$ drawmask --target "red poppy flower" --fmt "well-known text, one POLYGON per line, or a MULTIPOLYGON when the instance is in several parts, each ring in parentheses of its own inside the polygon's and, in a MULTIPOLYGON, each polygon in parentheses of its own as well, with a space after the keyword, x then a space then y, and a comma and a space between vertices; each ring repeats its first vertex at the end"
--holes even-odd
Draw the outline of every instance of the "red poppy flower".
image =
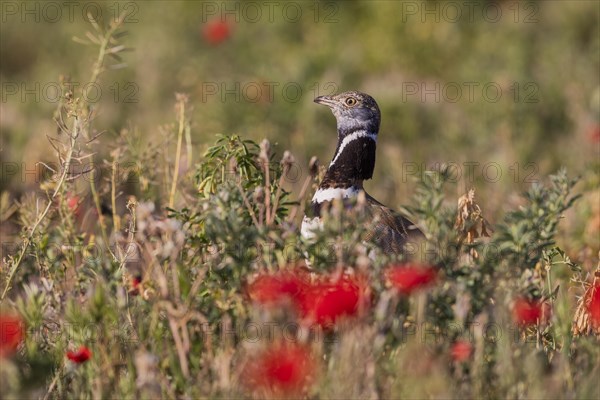
POLYGON ((135 288, 137 288, 141 282, 142 281, 141 276, 136 276, 132 278, 132 286, 135 288))
POLYGON ((91 358, 92 354, 91 350, 85 346, 82 345, 78 350, 74 352, 72 351, 67 351, 66 355, 68 359, 75 363, 79 364, 83 363, 87 361, 91 358))
POLYGON ((65 200, 66 202, 67 208, 73 215, 78 216, 81 214, 81 209, 80 202, 81 204, 81 199, 79 196, 72 193, 68 193, 66 196, 65 200))
POLYGON ((549 304, 537 301, 533 301, 520 297, 515 300, 513 307, 513 318, 516 323, 522 326, 534 325, 539 322, 542 323, 548 320, 550 316, 551 309, 549 304))
POLYGON ((129 289, 129 294, 133 296, 135 296, 139 295, 141 286, 142 278, 140 275, 136 275, 131 278, 131 285, 129 289))
POLYGON ((303 296, 308 286, 308 278, 303 276, 298 272, 282 271, 275 274, 261 275, 247 287, 247 291, 248 295, 253 302, 264 305, 274 305, 286 299, 290 299, 296 301, 303 296))
POLYGON ((280 394, 290 395, 299 394, 313 381, 316 364, 309 351, 306 347, 293 343, 278 344, 271 348, 263 351, 253 357, 248 362, 244 371, 243 380, 246 386, 253 390, 265 390, 280 394))
POLYGON ((592 326, 596 329, 600 328, 600 284, 596 284, 593 288, 590 297, 589 303, 587 303, 587 310, 592 326))
POLYGON ((311 285, 306 294, 302 299, 300 306, 303 319, 311 323, 315 323, 325 328, 331 328, 342 317, 346 317, 355 316, 359 310, 361 301, 366 300, 366 285, 357 278, 348 276, 345 276, 334 281, 330 281, 328 277, 323 281, 311 285))
POLYGON ((403 294, 408 295, 418 289, 420 289, 429 285, 435 280, 437 275, 436 271, 433 267, 414 264, 403 264, 388 268, 385 273, 387 279, 393 287, 397 289, 403 294))
POLYGON ((592 127, 589 130, 588 136, 590 141, 593 143, 599 143, 600 141, 600 125, 596 125, 592 127))
POLYGON ((216 19, 207 22, 202 29, 202 34, 205 41, 211 45, 217 45, 229 38, 231 32, 229 24, 225 21, 220 19, 216 19))
POLYGON ((464 362, 469 360, 471 356, 473 350, 473 346, 468 342, 464 340, 458 340, 451 345, 450 354, 453 360, 459 362, 464 362))
POLYGON ((0 357, 8 357, 13 355, 16 351, 19 345, 23 341, 25 334, 24 325, 20 317, 15 314, 0 314, 0 357))

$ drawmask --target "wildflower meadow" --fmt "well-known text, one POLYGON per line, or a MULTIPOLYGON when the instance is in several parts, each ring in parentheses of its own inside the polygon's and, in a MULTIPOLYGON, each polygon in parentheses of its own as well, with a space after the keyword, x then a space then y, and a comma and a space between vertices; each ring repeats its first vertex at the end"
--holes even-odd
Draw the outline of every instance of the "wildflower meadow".
POLYGON ((0 399, 198 399, 202 398, 397 399, 600 399, 600 4, 595 1, 376 1, 243 1, 81 1, 65 2, 5 1, 1 3, 0 48, 0 157, 0 399), (310 239, 301 235, 301 224, 336 149, 336 120, 329 110, 314 103, 314 98, 350 90, 368 93, 380 104, 381 120, 373 179, 363 182, 369 193, 413 222, 424 234, 401 254, 386 251, 366 237, 381 221, 367 212, 369 198, 333 199, 310 239))

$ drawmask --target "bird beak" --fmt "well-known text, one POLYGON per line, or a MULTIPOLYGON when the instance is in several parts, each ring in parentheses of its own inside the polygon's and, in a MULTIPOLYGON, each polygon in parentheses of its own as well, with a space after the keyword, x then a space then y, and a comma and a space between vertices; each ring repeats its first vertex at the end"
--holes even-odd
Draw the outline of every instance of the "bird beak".
POLYGON ((326 105, 330 107, 334 107, 336 105, 336 101, 330 96, 320 96, 314 99, 314 103, 326 105))

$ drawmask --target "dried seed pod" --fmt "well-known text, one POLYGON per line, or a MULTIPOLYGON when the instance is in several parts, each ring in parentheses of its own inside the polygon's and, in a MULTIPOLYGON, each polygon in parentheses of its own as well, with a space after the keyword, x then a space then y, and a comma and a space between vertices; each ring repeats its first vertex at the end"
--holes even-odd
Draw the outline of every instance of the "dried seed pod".
POLYGON ((264 190, 263 187, 257 187, 254 192, 253 194, 253 198, 255 202, 260 204, 264 202, 265 196, 264 190))
POLYGON ((319 171, 319 161, 317 157, 315 156, 314 156, 310 159, 309 164, 309 172, 312 177, 318 176, 317 175, 319 171))
POLYGON ((595 273, 592 283, 583 283, 587 288, 582 296, 578 300, 577 307, 573 318, 572 333, 577 336, 580 335, 589 335, 593 333, 596 335, 600 336, 600 265, 599 268, 595 273))
POLYGON ((271 146, 269 140, 265 139, 263 139, 260 144, 260 150, 259 157, 260 161, 267 163, 269 161, 271 153, 271 146))
POLYGON ((289 167, 295 162, 295 158, 294 157, 290 151, 286 150, 287 151, 284 151, 281 161, 281 165, 285 168, 285 167, 289 167))
MULTIPOLYGON (((493 230, 488 222, 483 216, 482 210, 475 200, 475 189, 470 189, 467 194, 461 196, 458 200, 458 211, 455 223, 455 228, 460 234, 459 239, 460 243, 470 244, 480 237, 488 237, 493 230)), ((475 249, 471 249, 470 253, 473 258, 478 258, 478 255, 475 249)))

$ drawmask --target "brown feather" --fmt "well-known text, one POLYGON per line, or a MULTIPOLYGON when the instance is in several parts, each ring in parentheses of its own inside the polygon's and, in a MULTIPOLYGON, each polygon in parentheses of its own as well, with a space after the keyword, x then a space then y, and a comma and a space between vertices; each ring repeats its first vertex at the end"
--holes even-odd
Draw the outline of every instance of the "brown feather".
POLYGON ((399 254, 414 250, 410 250, 405 247, 408 245, 414 246, 426 238, 418 227, 405 217, 380 203, 372 197, 365 193, 367 197, 368 208, 369 212, 377 222, 371 231, 366 235, 365 240, 374 242, 386 253, 394 253, 399 254))

